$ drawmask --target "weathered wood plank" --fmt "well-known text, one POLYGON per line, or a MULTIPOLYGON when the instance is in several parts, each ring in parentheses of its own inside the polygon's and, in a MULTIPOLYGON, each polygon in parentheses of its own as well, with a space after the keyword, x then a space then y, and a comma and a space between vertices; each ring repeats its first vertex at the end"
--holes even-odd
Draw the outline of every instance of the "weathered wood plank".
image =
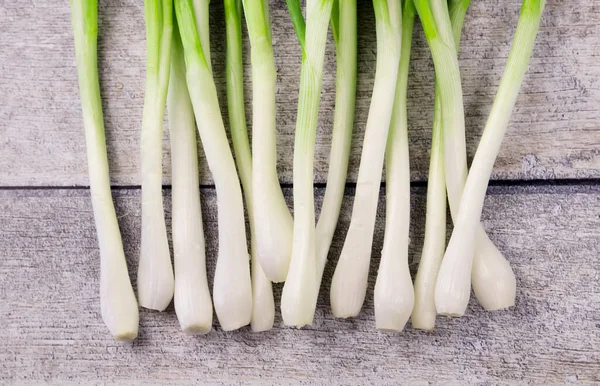
MULTIPOLYGON (((0 186, 87 185, 85 152, 78 96, 68 2, 61 0, 26 1, 5 0, 0 7, 0 152, 0 186)), ((600 178, 600 109, 599 65, 600 41, 599 9, 593 2, 549 0, 531 64, 509 131, 494 173, 495 179, 600 178)), ((142 2, 130 0, 109 0, 100 2, 100 65, 113 183, 117 185, 139 185, 139 132, 143 100, 145 44, 142 2)), ((475 0, 467 17, 461 53, 468 131, 469 155, 473 154, 508 54, 509 45, 516 23, 520 0, 475 0)), ((283 0, 274 0, 272 6, 276 60, 278 71, 278 156, 281 181, 290 184, 300 58, 300 53, 283 0)), ((411 68, 409 98, 413 180, 426 180, 430 139, 433 70, 424 38, 418 30, 411 68)), ((362 138, 371 94, 375 64, 375 41, 373 12, 369 1, 361 1, 359 13, 359 77, 356 126, 349 179, 356 180, 362 138)), ((329 40, 315 167, 317 182, 325 182, 334 96, 335 48, 329 40)), ((213 65, 224 111, 224 27, 222 2, 212 3, 213 65)), ((164 182, 170 184, 169 137, 165 133, 164 182)), ((211 179, 202 159, 202 183, 210 185, 211 179)), ((247 91, 251 88, 248 70, 247 91)), ((249 62, 246 49, 246 67, 249 62)))
MULTIPOLYGON (((172 307, 165 313, 142 311, 140 337, 132 345, 115 343, 106 331, 99 316, 98 281, 98 255, 88 190, 0 190, 0 321, 0 383, 74 383, 91 382, 161 384, 180 382, 238 383, 242 382, 328 384, 469 383, 530 383, 543 384, 600 382, 600 292, 596 284, 600 275, 600 245, 600 186, 579 186, 573 187, 491 188, 482 221, 499 247, 510 258, 518 278, 517 306, 509 311, 486 313, 473 301, 462 319, 440 319, 435 333, 425 333, 409 328, 399 336, 375 332, 372 296, 378 256, 375 252, 366 304, 358 319, 336 321, 329 312, 327 290, 322 291, 313 328, 299 330, 284 328, 278 313, 274 331, 258 335, 246 330, 224 334, 218 327, 206 337, 192 337, 181 334, 172 307)), ((140 220, 139 190, 122 189, 114 192, 130 267, 134 279, 138 249, 140 220)), ((209 269, 212 274, 217 245, 214 190, 203 193, 209 269)), ((423 188, 413 189, 412 257, 418 256, 423 237, 424 209, 423 188)), ((336 260, 350 216, 351 196, 347 195, 331 257, 336 260)), ((374 251, 380 251, 383 234, 383 205, 380 205, 374 251)), ((331 263, 325 273, 325 289, 330 284, 333 268, 331 263)), ((167 208, 170 204, 170 191, 165 191, 167 208)), ((318 204, 323 191, 317 190, 318 204)))

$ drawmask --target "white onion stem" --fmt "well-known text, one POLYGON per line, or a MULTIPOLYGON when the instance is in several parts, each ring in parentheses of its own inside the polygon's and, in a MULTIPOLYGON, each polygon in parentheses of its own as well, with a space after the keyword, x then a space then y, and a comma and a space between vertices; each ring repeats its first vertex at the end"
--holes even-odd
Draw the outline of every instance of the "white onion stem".
POLYGON ((316 228, 317 283, 317 295, 320 288, 323 274, 339 216, 345 189, 354 122, 357 72, 357 5, 356 0, 337 0, 337 10, 335 3, 331 19, 331 24, 336 45, 336 95, 331 147, 327 180, 322 206, 316 228))
POLYGON ((427 201, 424 245, 414 285, 415 297, 415 302, 411 317, 411 323, 414 328, 429 330, 434 329, 437 312, 435 306, 434 294, 437 275, 446 247, 446 193, 444 169, 443 140, 443 133, 441 121, 441 105, 437 91, 434 106, 434 120, 432 132, 432 144, 429 168, 427 191, 427 201))
MULTIPOLYGON (((516 294, 516 278, 509 263, 489 238, 482 225, 478 225, 476 232, 476 246, 471 275, 473 292, 481 305, 487 310, 497 310, 507 308, 514 305, 516 294)), ((463 23, 470 0, 451 0, 448 4, 451 25, 456 49, 458 50, 463 23)), ((453 218, 457 214, 460 202, 454 194, 449 200, 451 200, 451 211, 453 218)), ((466 146, 462 151, 466 152, 466 146)), ((463 173, 463 177, 467 174, 463 173)))
POLYGON ((388 135, 386 151, 386 222, 383 248, 374 292, 375 320, 378 329, 391 332, 402 331, 412 312, 414 303, 414 291, 408 263, 410 212, 410 176, 407 111, 407 90, 410 55, 415 12, 412 0, 403 1, 402 20, 402 34, 401 53, 391 123, 388 135))
POLYGON ((97 0, 71 0, 72 18, 80 93, 86 144, 90 189, 100 256, 100 298, 102 319, 115 339, 119 341, 135 340, 138 332, 139 317, 138 306, 129 277, 118 223, 111 193, 108 162, 97 63, 98 5, 97 0))
POLYGON ((374 0, 377 37, 377 62, 374 86, 365 133, 351 220, 342 251, 331 284, 330 298, 333 315, 337 317, 352 317, 358 315, 362 307, 366 293, 370 259, 378 199, 387 137, 390 125, 395 95, 401 48, 401 6, 397 1, 374 0))
POLYGON ((161 311, 165 310, 172 300, 174 292, 174 278, 168 242, 164 215, 162 191, 162 149, 163 123, 170 72, 170 54, 172 42, 173 4, 168 0, 145 0, 147 60, 146 89, 142 122, 141 152, 142 192, 142 230, 140 256, 137 279, 139 302, 142 307, 161 311))
POLYGON ((313 180, 314 150, 321 92, 327 34, 332 8, 333 0, 307 0, 306 35, 303 53, 294 150, 293 181, 294 205, 294 221, 292 255, 287 278, 282 292, 281 309, 284 324, 300 327, 312 324, 317 300, 317 269, 313 180))
POLYGON ((216 88, 196 28, 191 0, 175 0, 177 19, 184 47, 187 69, 187 81, 198 128, 208 164, 214 179, 217 196, 219 236, 219 253, 215 273, 213 289, 213 300, 216 313, 223 330, 234 330, 250 323, 252 312, 252 290, 250 276, 249 257, 246 243, 245 224, 242 195, 234 161, 226 134, 219 106, 216 88))
POLYGON ((242 56, 241 0, 225 0, 226 26, 227 39, 226 60, 227 89, 228 109, 231 134, 239 176, 242 183, 250 225, 251 243, 252 296, 253 302, 251 322, 251 329, 255 332, 267 331, 273 328, 275 308, 271 282, 266 276, 258 260, 256 237, 256 217, 253 209, 252 168, 252 160, 244 107, 243 69, 242 56))
MULTIPOLYGON (((443 297, 446 291, 456 286, 455 282, 461 279, 465 267, 474 254, 474 238, 478 235, 477 230, 490 176, 512 113, 530 59, 542 14, 545 4, 545 0, 524 0, 522 6, 518 24, 505 70, 490 114, 468 176, 452 235, 441 266, 436 287, 436 306, 438 297, 443 297)), ((497 273, 488 272, 493 275, 497 273)))
POLYGON ((293 220, 284 198, 279 182, 276 166, 277 162, 276 141, 276 83, 277 75, 271 38, 271 29, 269 15, 269 2, 264 0, 243 0, 251 48, 253 112, 252 129, 252 182, 254 215, 256 216, 255 231, 257 254, 264 273, 271 281, 282 282, 286 279, 290 263, 293 233, 293 220))
POLYGON ((167 101, 170 135, 172 166, 172 216, 173 244, 175 268, 175 292, 174 297, 175 309, 182 331, 193 334, 203 334, 211 331, 213 311, 206 271, 205 243, 200 200, 198 160, 194 114, 186 83, 186 70, 182 45, 177 27, 174 27, 170 82, 167 101))

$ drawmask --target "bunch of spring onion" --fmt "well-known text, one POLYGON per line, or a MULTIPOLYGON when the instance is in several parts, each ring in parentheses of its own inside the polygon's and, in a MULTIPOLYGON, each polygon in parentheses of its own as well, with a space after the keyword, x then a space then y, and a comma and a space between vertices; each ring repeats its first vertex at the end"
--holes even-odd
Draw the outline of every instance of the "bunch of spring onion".
MULTIPOLYGON (((305 21, 298 0, 286 0, 303 54, 294 157, 294 220, 286 206, 276 173, 275 69, 268 0, 243 0, 251 47, 253 96, 253 156, 250 149, 244 109, 241 26, 242 0, 225 0, 227 39, 227 96, 232 138, 239 179, 221 115, 210 59, 208 0, 145 0, 147 47, 146 91, 142 127, 142 242, 138 278, 140 306, 164 311, 175 294, 175 308, 183 331, 204 334, 212 328, 212 307, 206 274, 195 130, 196 123, 217 190, 219 237, 219 252, 213 290, 215 312, 224 330, 234 330, 250 323, 254 331, 270 330, 274 321, 274 305, 271 281, 285 281, 281 307, 284 324, 301 326, 312 323, 321 279, 341 205, 347 169, 353 121, 356 84, 356 0, 307 0, 305 21), (337 55, 336 102, 329 174, 321 216, 315 228, 313 185, 313 162, 327 31, 331 22, 337 55), (169 112, 173 171, 173 237, 175 276, 171 267, 162 200, 162 120, 166 104, 169 112), (252 279, 249 265, 240 179, 243 185, 250 223, 252 279)), ((332 282, 331 303, 335 317, 357 316, 365 299, 381 173, 386 161, 386 227, 382 255, 375 287, 375 313, 377 329, 401 332, 410 314, 415 328, 433 329, 436 313, 459 316, 466 310, 472 284, 476 296, 485 309, 502 309, 515 303, 515 277, 507 261, 494 246, 479 223, 487 184, 531 55, 545 0, 524 0, 505 71, 471 169, 467 174, 464 111, 457 50, 464 17, 471 0, 373 0, 377 31, 377 66, 350 226, 332 282), (415 11, 420 17, 437 73, 428 194, 425 243, 413 291, 408 266, 410 191, 407 108, 407 82, 415 11), (446 191, 455 228, 445 253, 446 191)), ((71 1, 79 82, 86 137, 91 191, 101 256, 101 303, 103 320, 118 341, 136 338, 139 312, 128 274, 110 189, 97 66, 97 1, 71 1)))
POLYGON ((105 324, 116 340, 132 340, 137 336, 139 320, 138 306, 128 274, 121 236, 111 194, 109 174, 97 62, 98 4, 97 0, 71 0, 72 18, 80 93, 86 142, 91 197, 99 245, 101 266, 100 283, 101 314, 105 324))
MULTIPOLYGON (((454 222, 454 229, 439 270, 435 290, 435 303, 438 313, 462 316, 468 304, 472 272, 482 271, 480 275, 486 275, 493 284, 500 282, 504 285, 490 285, 484 279, 480 282, 473 281, 475 292, 482 285, 491 288, 487 295, 492 296, 491 302, 494 307, 487 307, 480 293, 478 298, 486 308, 502 308, 514 304, 514 275, 504 258, 500 259, 496 249, 489 249, 490 242, 479 223, 488 182, 505 132, 529 62, 546 0, 523 0, 519 20, 504 73, 466 182, 460 189, 460 200, 452 211, 453 199, 449 199, 454 222), (485 262, 482 258, 491 258, 487 254, 494 256, 495 262, 485 262), (510 295, 509 299, 498 298, 498 294, 510 295), (511 303, 504 303, 507 299, 511 303)), ((424 14, 426 20, 433 16, 433 23, 426 28, 426 36, 432 52, 437 74, 441 67, 449 68, 444 56, 439 54, 435 41, 440 36, 447 36, 441 29, 447 29, 449 22, 447 7, 439 7, 442 11, 437 13, 435 5, 428 10, 422 6, 425 1, 418 1, 419 15, 424 14)), ((451 111, 446 109, 450 99, 461 102, 460 87, 460 77, 443 80, 449 84, 443 85, 440 78, 441 97, 443 124, 447 121, 446 116, 455 116, 458 110, 451 111)), ((444 144, 451 142, 452 131, 456 127, 444 128, 444 144)), ((449 41, 453 42, 451 27, 449 38, 445 42, 447 47, 449 41)), ((464 128, 464 117, 460 118, 464 128)))
MULTIPOLYGON (((472 276, 476 296, 486 309, 506 308, 514 304, 515 279, 509 264, 491 242, 478 222, 488 180, 529 60, 545 1, 524 0, 520 19, 506 70, 487 125, 462 197, 462 191, 467 175, 463 104, 457 53, 457 45, 469 0, 451 0, 449 6, 445 0, 414 0, 431 50, 436 71, 436 98, 427 213, 426 240, 417 278, 415 299, 408 269, 409 174, 406 129, 406 85, 414 11, 412 1, 403 2, 403 30, 402 51, 392 123, 387 144, 386 229, 381 261, 375 289, 375 312, 377 328, 384 330, 398 331, 402 329, 412 311, 413 322, 417 328, 433 329, 436 312, 448 315, 462 316, 468 302, 472 276), (445 235, 445 209, 446 188, 455 224, 455 229, 443 262, 445 235)), ((358 191, 364 182, 359 171, 355 204, 349 231, 332 283, 331 295, 333 315, 343 317, 354 316, 359 313, 365 295, 376 200, 367 201, 358 191), (357 213, 357 203, 371 202, 371 211, 357 213), (349 258, 358 253, 358 258, 349 258)), ((367 128, 360 170, 375 158, 368 153, 371 137, 367 128)), ((378 182, 367 181, 367 187, 379 186, 378 182)), ((373 168, 369 176, 378 175, 373 168)), ((374 90, 373 100, 378 95, 374 90)))
POLYGON ((474 161, 467 180, 466 152, 464 129, 464 112, 457 55, 457 48, 465 13, 470 1, 451 0, 449 7, 445 0, 414 0, 431 51, 436 71, 436 102, 429 187, 425 246, 416 281, 416 302, 412 317, 415 327, 429 329, 433 328, 435 321, 435 312, 453 316, 463 316, 468 303, 472 280, 475 293, 481 304, 487 309, 505 308, 514 304, 515 292, 515 277, 508 263, 492 243, 479 223, 487 183, 524 76, 534 43, 545 0, 524 0, 519 22, 503 78, 474 161), (445 181, 455 226, 451 240, 442 260, 445 231, 445 209, 443 189, 444 183, 441 179, 442 169, 445 176, 445 181), (441 164, 442 153, 446 163, 441 164))

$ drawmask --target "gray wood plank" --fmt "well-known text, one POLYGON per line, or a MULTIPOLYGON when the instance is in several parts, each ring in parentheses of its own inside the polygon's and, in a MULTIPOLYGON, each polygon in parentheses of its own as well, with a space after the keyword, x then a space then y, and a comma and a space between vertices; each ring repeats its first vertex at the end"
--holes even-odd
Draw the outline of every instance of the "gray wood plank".
MULTIPOLYGON (((37 1, 3 0, 0 7, 0 158, 0 186, 87 186, 86 161, 78 95, 68 2, 61 0, 43 0, 37 1)), ((493 178, 499 179, 600 178, 600 110, 599 65, 600 39, 599 9, 593 2, 549 0, 532 60, 493 178)), ((118 185, 139 185, 139 134, 143 99, 145 47, 142 1, 108 0, 100 2, 100 66, 113 184, 118 185)), ((500 78, 518 15, 520 0, 474 0, 467 17, 461 53, 468 131, 469 156, 473 154, 500 78)), ((278 72, 278 153, 280 178, 283 183, 291 183, 293 142, 300 63, 300 53, 283 0, 273 0, 272 7, 276 61, 278 72)), ((433 69, 422 33, 417 30, 410 77, 409 100, 411 133, 412 175, 414 180, 426 180, 432 115, 433 69)), ((375 69, 375 40, 373 12, 369 1, 361 1, 359 13, 359 68, 357 114, 349 181, 355 181, 375 69)), ((334 101, 335 61, 334 46, 330 38, 316 151, 315 182, 325 182, 334 101)), ((217 1, 212 4, 213 66, 225 113, 223 5, 217 1)), ((169 137, 164 134, 164 184, 170 184, 169 137)), ((202 159, 202 183, 211 184, 211 178, 202 159)), ((249 94, 250 80, 247 71, 246 87, 249 94)), ((246 67, 249 62, 246 49, 246 67)))
MULTIPOLYGON (((98 253, 88 190, 0 190, 0 332, 0 383, 80 383, 89 382, 158 384, 177 383, 259 383, 350 384, 447 383, 464 384, 529 383, 544 384, 600 382, 600 292, 596 284, 600 275, 598 255, 600 248, 600 186, 569 187, 493 187, 487 198, 483 221, 492 238, 511 261, 518 279, 517 305, 509 311, 486 313, 473 301, 462 319, 439 319, 436 331, 429 333, 409 329, 397 335, 379 333, 374 329, 372 296, 378 255, 383 237, 383 205, 379 211, 370 284, 364 311, 354 320, 334 320, 329 311, 327 290, 322 291, 313 327, 299 330, 282 327, 279 313, 274 330, 257 335, 245 329, 227 334, 216 327, 208 336, 192 337, 180 333, 172 306, 164 313, 142 311, 140 337, 132 344, 114 343, 100 320, 98 292, 98 253)), ((135 276, 140 224, 140 190, 121 189, 114 192, 133 279, 135 276)), ((423 238, 424 216, 424 189, 414 188, 411 256, 418 257, 423 238)), ((203 191, 210 274, 217 246, 214 190, 203 191)), ((348 192, 331 255, 336 260, 349 222, 352 191, 348 192)), ((334 264, 327 265, 324 289, 330 284, 334 264)), ((170 206, 170 193, 167 189, 165 202, 170 206)), ((323 190, 317 190, 318 204, 323 190)))

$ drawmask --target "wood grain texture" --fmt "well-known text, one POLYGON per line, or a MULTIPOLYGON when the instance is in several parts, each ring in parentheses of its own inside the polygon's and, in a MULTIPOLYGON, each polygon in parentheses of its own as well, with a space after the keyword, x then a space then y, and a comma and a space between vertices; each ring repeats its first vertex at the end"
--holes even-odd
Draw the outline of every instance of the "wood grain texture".
MULTIPOLYGON (((88 185, 82 122, 79 105, 69 7, 65 0, 2 0, 0 4, 0 175, 0 186, 84 186, 88 185)), ((598 83, 600 76, 600 9, 594 2, 549 0, 546 9, 530 67, 505 141, 493 175, 494 179, 600 178, 600 87, 598 83)), ((143 2, 131 0, 108 0, 100 2, 100 68, 113 184, 118 185, 139 185, 139 133, 144 92, 145 52, 143 2)), ((460 53, 466 106, 468 150, 472 157, 500 78, 518 16, 520 0, 474 0, 467 17, 460 53)), ((300 66, 300 52, 283 0, 272 0, 273 35, 278 73, 278 166, 282 183, 291 183, 293 142, 300 66)), ((426 180, 432 116, 433 70, 429 53, 418 26, 409 83, 410 136, 412 179, 426 180)), ((370 1, 359 1, 359 47, 357 116, 348 181, 355 181, 373 81, 375 64, 375 37, 373 12, 370 1)), ((327 53, 315 165, 315 182, 324 182, 326 178, 335 93, 335 56, 333 43, 330 37, 327 53)), ((226 112, 224 74, 224 23, 222 2, 213 1, 211 5, 213 64, 224 116, 226 112)), ((170 184, 169 141, 165 130, 164 147, 164 184, 170 184)), ((246 41, 246 90, 249 98, 250 85, 248 45, 246 41)), ((212 183, 206 164, 201 160, 202 184, 212 183)))
MULTIPOLYGON (((31 384, 132 383, 147 384, 195 383, 230 384, 252 383, 355 384, 516 384, 599 383, 600 377, 600 292, 596 284, 599 278, 600 187, 581 185, 572 187, 493 187, 487 197, 483 221, 491 236, 512 263, 518 279, 517 306, 508 311, 488 313, 472 301, 465 317, 458 319, 439 318, 436 332, 429 333, 408 329, 402 334, 384 334, 374 330, 372 296, 378 255, 382 242, 384 205, 380 205, 368 295, 363 312, 356 319, 336 320, 330 315, 327 289, 321 292, 314 326, 300 330, 283 327, 278 313, 274 330, 257 335, 246 329, 225 334, 217 326, 208 336, 192 337, 181 333, 172 307, 165 313, 142 311, 140 337, 132 344, 118 344, 109 335, 100 319, 98 291, 98 252, 88 190, 0 190, 0 321, 0 383, 31 384)), ((140 190, 118 189, 115 196, 131 272, 135 279, 140 223, 140 190)), ((209 270, 212 274, 217 246, 214 190, 202 192, 209 270)), ((424 224, 424 189, 416 187, 413 191, 412 239, 411 256, 419 256, 424 224)), ((336 261, 349 220, 352 191, 348 193, 330 258, 336 261)), ((334 264, 327 265, 324 289, 330 284, 334 264)), ((170 191, 166 190, 166 205, 170 206, 170 191)), ((318 205, 323 191, 317 190, 318 205)))

